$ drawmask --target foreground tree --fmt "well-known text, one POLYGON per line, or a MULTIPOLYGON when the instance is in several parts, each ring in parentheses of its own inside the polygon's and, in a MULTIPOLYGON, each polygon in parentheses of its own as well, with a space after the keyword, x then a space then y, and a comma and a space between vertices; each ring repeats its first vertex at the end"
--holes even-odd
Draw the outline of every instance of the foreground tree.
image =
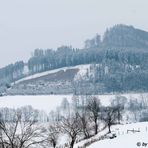
POLYGON ((117 108, 113 107, 105 107, 102 115, 102 118, 108 128, 110 134, 111 132, 111 126, 115 124, 116 124, 118 117, 118 112, 117 108))
POLYGON ((127 102, 127 98, 123 96, 116 96, 116 98, 112 100, 111 105, 111 106, 116 108, 117 110, 117 114, 118 124, 120 124, 121 119, 122 121, 122 116, 125 106, 125 105, 127 102))
POLYGON ((46 146, 45 147, 49 145, 49 148, 51 146, 55 148, 58 142, 58 139, 60 134, 59 129, 56 123, 52 125, 49 125, 48 129, 46 131, 46 139, 45 144, 46 146))
POLYGON ((95 134, 99 133, 98 132, 98 123, 100 115, 99 113, 100 113, 101 104, 99 99, 95 97, 91 97, 88 102, 87 109, 90 114, 90 117, 93 123, 94 123, 94 126, 95 134))
POLYGON ((90 124, 89 113, 88 112, 84 112, 82 113, 78 113, 78 115, 80 119, 81 124, 80 122, 82 128, 82 132, 84 136, 85 140, 86 139, 90 137, 90 124))
POLYGON ((73 115, 73 116, 65 118, 64 116, 63 118, 59 124, 59 128, 62 134, 63 133, 64 133, 68 135, 70 139, 70 146, 68 147, 73 148, 74 146, 74 144, 78 136, 81 132, 82 131, 81 128, 80 119, 77 113, 73 115))
POLYGON ((37 124, 37 118, 33 112, 32 113, 26 122, 26 120, 24 120, 23 115, 19 112, 16 111, 13 116, 13 120, 11 121, 7 121, 3 120, 3 118, 1 115, 0 124, 0 143, 2 147, 3 148, 8 148, 6 147, 15 148, 29 148, 34 145, 34 146, 38 146, 40 144, 44 142, 44 138, 43 133, 44 131, 42 127, 37 124))

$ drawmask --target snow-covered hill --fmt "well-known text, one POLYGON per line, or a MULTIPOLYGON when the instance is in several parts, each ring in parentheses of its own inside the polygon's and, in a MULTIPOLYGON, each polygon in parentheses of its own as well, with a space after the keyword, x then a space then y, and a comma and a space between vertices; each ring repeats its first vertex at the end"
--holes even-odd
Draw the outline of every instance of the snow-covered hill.
POLYGON ((38 95, 57 94, 61 94, 59 95, 66 94, 71 94, 75 93, 80 94, 81 92, 85 93, 84 90, 87 90, 87 93, 90 93, 94 90, 91 90, 95 87, 91 85, 93 85, 89 80, 94 77, 94 73, 93 68, 91 64, 87 64, 85 65, 81 65, 70 67, 66 67, 48 71, 28 76, 13 83, 11 88, 7 90, 6 94, 9 95, 38 95), (82 81, 86 83, 82 84, 82 81), (80 82, 81 80, 81 84, 80 82))
POLYGON ((75 79, 79 79, 78 78, 83 76, 86 75, 87 70, 90 69, 90 64, 86 64, 88 65, 82 65, 67 67, 57 69, 51 70, 44 72, 39 73, 31 75, 32 76, 28 76, 17 81, 11 84, 17 84, 24 81, 35 79, 46 76, 50 74, 54 74, 60 71, 62 71, 66 72, 68 70, 74 69, 78 69, 78 73, 76 74, 75 79))
POLYGON ((148 147, 148 122, 139 123, 135 123, 131 124, 123 125, 114 126, 111 130, 117 134, 117 138, 111 139, 102 140, 94 143, 95 144, 90 145, 89 148, 133 148, 144 147, 148 147))

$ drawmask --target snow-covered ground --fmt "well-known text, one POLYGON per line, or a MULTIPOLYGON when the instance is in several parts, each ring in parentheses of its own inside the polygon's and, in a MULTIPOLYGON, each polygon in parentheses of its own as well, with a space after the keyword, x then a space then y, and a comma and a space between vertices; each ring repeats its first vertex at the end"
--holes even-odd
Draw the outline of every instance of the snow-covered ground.
MULTIPOLYGON (((148 122, 138 123, 121 125, 117 125, 112 127, 112 132, 117 134, 117 138, 111 139, 107 139, 96 142, 90 145, 89 148, 100 148, 98 147, 105 148, 111 148, 109 147, 118 148, 138 148, 137 143, 142 146, 140 146, 141 147, 148 147, 148 127, 148 122), (136 133, 130 132, 132 131, 127 132, 127 130, 132 130, 141 131, 139 132, 134 132, 136 133), (147 146, 143 146, 141 145, 143 144, 147 145, 147 146)), ((70 101, 72 101, 72 95, 48 95, 44 96, 6 96, 0 97, 0 108, 3 107, 8 107, 15 108, 27 105, 32 105, 34 108, 42 110, 49 112, 56 109, 56 107, 60 105, 63 98, 67 98, 70 101)), ((106 106, 110 104, 110 99, 114 99, 115 95, 98 95, 98 97, 101 101, 102 104, 106 106)), ((143 96, 148 96, 148 92, 144 94, 122 94, 122 96, 124 96, 128 99, 138 99, 142 97, 143 96)), ((83 145, 91 140, 92 139, 88 139, 76 144, 75 147, 76 148, 83 145)), ((108 129, 106 129, 94 137, 93 138, 93 139, 97 139, 101 136, 107 133, 108 129)), ((60 142, 62 144, 65 140, 62 139, 60 142)))
POLYGON ((95 144, 90 145, 89 148, 129 148, 148 147, 148 122, 145 122, 141 123, 136 123, 124 125, 121 125, 115 126, 111 129, 116 132, 117 136, 117 138, 111 139, 102 140, 94 143, 95 144), (127 134, 127 130, 133 130, 133 129, 138 131, 139 130, 141 132, 137 132, 133 133, 134 132, 128 132, 127 134))
MULTIPOLYGON (((0 107, 8 107, 15 108, 27 105, 32 105, 34 108, 46 111, 46 112, 50 112, 52 110, 56 109, 56 107, 60 105, 63 98, 67 98, 70 102, 71 101, 73 96, 71 95, 43 95, 38 96, 6 96, 0 97, 0 107)), ((101 100, 102 105, 106 106, 110 104, 110 100, 116 97, 113 95, 109 94, 111 95, 100 95, 96 96, 101 100)), ((148 96, 147 92, 146 94, 122 94, 122 96, 124 96, 129 99, 137 99, 142 97, 140 96, 148 96)))

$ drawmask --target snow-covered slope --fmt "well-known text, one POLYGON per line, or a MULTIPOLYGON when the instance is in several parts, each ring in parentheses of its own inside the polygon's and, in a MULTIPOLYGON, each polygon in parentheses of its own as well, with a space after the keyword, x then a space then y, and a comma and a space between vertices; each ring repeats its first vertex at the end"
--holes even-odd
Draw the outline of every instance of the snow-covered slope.
POLYGON ((102 140, 94 143, 95 144, 90 145, 89 148, 133 148, 144 147, 148 147, 148 122, 145 122, 141 123, 136 123, 124 125, 113 126, 112 131, 115 131, 117 135, 117 138, 111 139, 102 140), (133 130, 137 131, 141 131, 139 132, 130 132, 133 130), (130 129, 131 131, 129 131, 130 129))
MULTIPOLYGON (((112 91, 113 90, 112 82, 111 84, 108 82, 107 84, 105 80, 106 79, 105 75, 109 73, 109 69, 108 67, 101 64, 87 64, 85 65, 81 65, 69 67, 66 67, 48 71, 35 74, 28 76, 13 83, 11 88, 6 91, 7 96, 8 95, 47 95, 54 94, 58 95, 73 94, 82 95, 80 94, 86 95, 84 94, 90 95, 95 94, 99 94, 112 91), (109 86, 108 88, 108 84, 109 83, 109 86)), ((107 77, 107 81, 110 81, 109 80, 107 77)))
POLYGON ((88 64, 86 65, 81 65, 70 67, 66 67, 48 71, 35 74, 24 78, 12 83, 12 87, 5 93, 8 95, 37 95, 58 94, 62 94, 60 95, 67 94, 72 94, 77 91, 77 94, 80 94, 79 90, 80 91, 81 91, 79 87, 83 88, 82 87, 82 86, 78 85, 79 81, 85 80, 86 84, 83 87, 90 93, 91 92, 93 88, 91 83, 87 84, 88 76, 88 70, 90 75, 92 73, 94 72, 90 72, 91 66, 92 65, 88 64))
POLYGON ((19 80, 15 82, 15 84, 28 80, 39 78, 44 76, 48 76, 47 75, 56 73, 60 71, 64 71, 65 73, 66 70, 73 69, 78 69, 79 70, 76 76, 74 77, 77 79, 80 77, 84 77, 82 76, 86 75, 87 69, 91 68, 90 67, 90 64, 86 64, 88 65, 82 65, 67 67, 57 69, 51 70, 44 72, 39 73, 28 76, 19 80))

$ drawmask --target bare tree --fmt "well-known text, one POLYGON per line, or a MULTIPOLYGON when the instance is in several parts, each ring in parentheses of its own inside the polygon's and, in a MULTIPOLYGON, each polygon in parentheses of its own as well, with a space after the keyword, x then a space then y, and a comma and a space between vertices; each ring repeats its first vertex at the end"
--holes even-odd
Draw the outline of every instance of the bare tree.
POLYGON ((88 102, 87 108, 90 114, 90 117, 93 122, 94 122, 94 126, 95 134, 99 133, 98 132, 98 125, 99 115, 101 104, 99 99, 95 97, 91 97, 88 102))
POLYGON ((124 110, 125 104, 127 102, 127 98, 123 96, 116 96, 116 98, 111 101, 111 106, 116 108, 117 110, 117 114, 118 124, 120 124, 120 122, 122 119, 122 114, 124 110))
POLYGON ((70 104, 68 100, 66 99, 68 98, 63 98, 63 100, 62 100, 60 108, 61 108, 61 114, 65 116, 70 116, 70 104))
POLYGON ((82 130, 81 131, 80 119, 77 113, 73 115, 73 116, 65 118, 64 116, 63 118, 59 124, 59 128, 62 134, 63 133, 64 133, 68 135, 70 139, 70 148, 73 148, 74 146, 74 144, 79 134, 80 134, 82 130))
POLYGON ((18 112, 16 111, 12 121, 6 121, 1 118, 0 123, 0 130, 1 128, 0 137, 0 142, 3 148, 9 147, 14 148, 29 148, 33 145, 38 145, 43 142, 44 142, 44 139, 43 135, 42 135, 44 131, 42 127, 37 124, 37 123, 36 117, 33 112, 30 116, 30 120, 29 117, 27 121, 25 121, 22 117, 22 116, 21 112, 18 112))
POLYGON ((133 114, 135 122, 136 121, 138 121, 139 117, 139 112, 141 115, 141 111, 142 109, 141 108, 142 102, 141 102, 137 99, 132 98, 132 99, 129 100, 128 105, 128 110, 133 114))
POLYGON ((81 101, 78 112, 77 112, 80 119, 82 128, 82 132, 84 136, 85 140, 86 139, 90 137, 91 125, 90 114, 88 110, 87 111, 88 100, 86 96, 81 96, 80 99, 81 101))
POLYGON ((46 130, 46 139, 45 144, 46 146, 45 147, 49 145, 50 146, 54 147, 55 148, 58 142, 58 140, 60 133, 59 129, 56 123, 53 123, 55 124, 49 125, 49 126, 46 130))
POLYGON ((82 131, 85 137, 84 138, 86 139, 90 137, 90 122, 89 117, 87 113, 88 112, 85 112, 81 114, 79 112, 78 115, 79 116, 82 128, 82 131))
POLYGON ((117 115, 118 111, 117 113, 117 108, 113 107, 105 107, 103 113, 102 118, 107 126, 110 134, 111 132, 111 126, 115 124, 116 124, 117 119, 117 115))
POLYGON ((142 106, 142 109, 146 109, 148 106, 148 95, 142 94, 140 94, 140 98, 142 106))

